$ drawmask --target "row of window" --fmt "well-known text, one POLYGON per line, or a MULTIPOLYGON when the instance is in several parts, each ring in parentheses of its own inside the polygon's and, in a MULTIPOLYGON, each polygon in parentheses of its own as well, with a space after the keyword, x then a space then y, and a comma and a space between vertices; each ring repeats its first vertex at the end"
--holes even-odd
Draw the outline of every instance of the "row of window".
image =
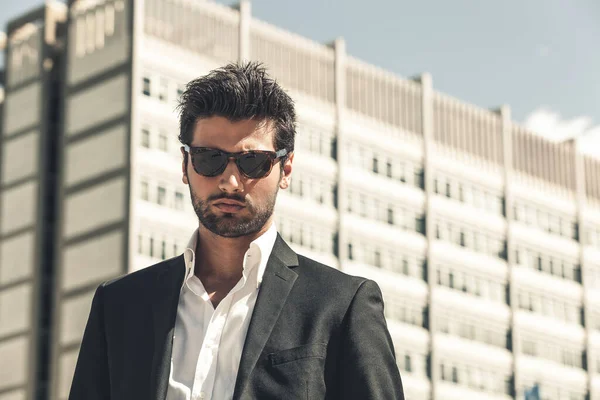
POLYGON ((425 355, 418 353, 413 350, 407 350, 402 347, 402 343, 394 343, 397 364, 399 369, 404 373, 409 373, 413 376, 427 377, 427 358, 425 355))
POLYGON ((554 297, 548 294, 541 294, 523 290, 519 290, 518 295, 518 307, 521 309, 533 312, 574 324, 583 324, 581 308, 576 305, 562 299, 554 297))
POLYGON ((496 302, 506 303, 506 288, 505 284, 485 277, 478 276, 473 273, 467 273, 457 270, 445 265, 437 265, 436 270, 437 285, 443 286, 479 297, 496 302))
POLYGON ((167 189, 167 185, 160 183, 156 184, 150 183, 147 179, 143 178, 139 182, 139 195, 141 200, 152 202, 162 206, 170 207, 176 210, 184 210, 185 206, 185 195, 183 189, 167 189))
POLYGON ((391 155, 383 156, 380 152, 376 152, 368 147, 355 142, 346 145, 345 149, 348 159, 349 165, 358 166, 362 169, 378 175, 381 175, 423 189, 424 187, 424 180, 423 167, 407 160, 402 160, 395 156, 391 155))
POLYGON ((138 234, 137 249, 137 253, 146 256, 163 260, 180 255, 184 249, 184 245, 183 245, 165 237, 155 237, 154 235, 138 234))
POLYGON ((364 218, 368 218, 388 224, 397 226, 405 230, 415 231, 424 234, 425 232, 425 218, 422 212, 417 211, 402 207, 396 202, 382 202, 375 196, 369 195, 353 190, 348 190, 347 195, 347 200, 346 211, 350 213, 359 215, 364 218))
POLYGON ((289 193, 307 199, 332 207, 336 207, 337 189, 335 183, 317 177, 311 176, 302 172, 295 171, 290 182, 288 189, 289 193))
POLYGON ((493 370, 487 370, 478 366, 469 365, 461 363, 445 361, 440 363, 440 376, 441 380, 454 383, 463 386, 473 389, 490 393, 507 394, 512 394, 512 379, 510 375, 505 373, 500 373, 493 370))
POLYGON ((361 242, 357 240, 353 240, 347 244, 348 255, 348 259, 407 276, 410 276, 419 279, 425 279, 425 265, 424 258, 412 255, 405 254, 399 249, 388 249, 384 250, 371 244, 361 242))
POLYGON ((577 282, 581 282, 581 272, 580 265, 566 259, 520 245, 517 245, 515 251, 515 263, 536 270, 561 278, 577 282))
POLYGON ((392 320, 420 327, 427 327, 427 312, 426 308, 415 303, 408 302, 405 298, 401 297, 396 293, 383 290, 383 294, 384 304, 385 302, 384 313, 385 317, 392 320))
POLYGON ((295 146, 296 150, 305 150, 312 153, 335 159, 337 158, 336 138, 333 132, 324 132, 323 130, 306 125, 300 122, 298 125, 295 146))
POLYGON ((337 254, 337 243, 336 234, 332 229, 289 218, 285 216, 276 215, 276 226, 283 239, 290 243, 298 245, 312 250, 318 252, 328 254, 337 254))
POLYGON ((521 340, 521 349, 523 354, 531 356, 543 358, 552 361, 571 367, 582 368, 584 364, 583 360, 584 356, 582 351, 566 347, 562 344, 554 343, 538 339, 535 340, 524 336, 521 340))
POLYGON ((507 332, 493 327, 480 321, 469 320, 461 316, 451 316, 446 314, 437 316, 435 322, 437 326, 437 330, 444 333, 483 343, 502 348, 507 348, 507 332))
POLYGON ((182 83, 176 82, 166 77, 153 75, 146 73, 142 79, 142 95, 155 98, 162 102, 167 103, 177 101, 184 91, 185 85, 182 83))
MULTIPOLYGON (((586 394, 587 390, 588 389, 582 388, 583 392, 581 391, 576 392, 566 388, 560 386, 560 384, 556 384, 551 386, 545 382, 539 383, 538 381, 539 388, 540 400, 582 400, 589 399, 586 394)), ((531 381, 529 382, 523 382, 520 393, 524 393, 524 392, 532 387, 537 382, 531 381)), ((523 398, 522 396, 517 398, 523 398)))
POLYGON ((504 206, 503 195, 492 190, 486 189, 480 186, 437 174, 439 175, 434 178, 434 192, 473 207, 498 215, 504 215, 504 206))
POLYGON ((157 149, 164 152, 169 152, 175 149, 171 148, 174 147, 171 139, 168 133, 164 130, 160 130, 156 131, 147 126, 144 126, 141 131, 140 141, 140 145, 145 148, 152 148, 157 149))
POLYGON ((442 240, 447 241, 462 247, 468 248, 476 252, 503 259, 506 259, 505 241, 496 235, 486 233, 476 229, 449 222, 441 221, 437 221, 435 226, 436 232, 436 238, 442 240))
POLYGON ((83 57, 87 54, 91 54, 97 50, 103 49, 107 43, 115 34, 115 20, 121 20, 124 7, 123 1, 118 1, 113 4, 108 3, 102 6, 95 7, 95 9, 87 11, 86 15, 79 15, 75 20, 74 26, 75 32, 75 54, 78 58, 83 57))
POLYGON ((536 227, 547 232, 565 237, 571 239, 578 240, 578 230, 575 216, 568 216, 547 208, 542 207, 517 200, 514 206, 514 213, 513 217, 515 221, 521 222, 527 225, 536 227))
POLYGON ((418 213, 414 211, 400 208, 391 203, 384 205, 381 204, 378 198, 359 193, 352 191, 348 191, 348 200, 346 212, 355 213, 365 218, 369 218, 393 225, 397 225, 408 230, 417 230, 422 233, 424 232, 424 224, 423 217, 418 213))

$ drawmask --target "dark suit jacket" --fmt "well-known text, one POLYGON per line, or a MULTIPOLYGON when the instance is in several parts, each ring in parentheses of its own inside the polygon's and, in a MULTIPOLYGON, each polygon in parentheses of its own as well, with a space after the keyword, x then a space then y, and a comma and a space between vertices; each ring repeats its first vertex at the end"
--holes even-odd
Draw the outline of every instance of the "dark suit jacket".
MULTIPOLYGON (((377 284, 367 279, 350 276, 297 254, 278 236, 265 271, 243 349, 233 396, 234 400, 261 399, 361 399, 395 400, 404 398, 400 375, 396 364, 393 346, 384 318, 382 296, 377 284)), ((97 289, 84 335, 69 398, 73 400, 164 400, 167 390, 173 337, 179 294, 185 271, 183 256, 179 256, 104 284, 97 289)))

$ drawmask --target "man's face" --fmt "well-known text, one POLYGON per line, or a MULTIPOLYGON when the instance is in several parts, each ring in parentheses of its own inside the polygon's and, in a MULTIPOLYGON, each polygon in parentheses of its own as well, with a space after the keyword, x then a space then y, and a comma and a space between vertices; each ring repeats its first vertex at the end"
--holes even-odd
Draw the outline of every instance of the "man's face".
MULTIPOLYGON (((188 153, 187 162, 183 164, 183 182, 189 186, 193 206, 201 224, 208 230, 217 235, 231 238, 249 235, 266 230, 272 218, 277 194, 279 188, 285 189, 289 184, 292 168, 293 154, 286 160, 282 174, 279 162, 274 165, 269 175, 260 179, 250 179, 241 174, 234 160, 230 160, 222 174, 212 177, 207 177, 196 173, 191 162, 191 158, 188 153)), ((265 121, 247 120, 232 122, 223 117, 217 116, 198 120, 194 129, 192 141, 189 147, 208 147, 230 152, 237 152, 251 150, 265 150, 274 151, 274 129, 272 124, 265 121)))

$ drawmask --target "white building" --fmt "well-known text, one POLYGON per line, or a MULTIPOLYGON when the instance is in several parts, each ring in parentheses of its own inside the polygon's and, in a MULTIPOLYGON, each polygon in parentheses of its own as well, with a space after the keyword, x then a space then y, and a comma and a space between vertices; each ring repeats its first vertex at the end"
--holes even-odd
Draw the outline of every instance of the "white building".
MULTIPOLYGON (((0 371, 0 399, 34 399, 34 392, 47 391, 48 399, 66 399, 94 289, 100 282, 180 254, 197 222, 182 178, 175 102, 186 82, 230 61, 245 59, 261 60, 296 101, 299 121, 292 188, 280 193, 276 213, 278 230, 295 250, 344 271, 377 280, 384 294, 389 328, 393 336, 407 400, 520 399, 525 388, 539 382, 544 400, 600 398, 600 160, 582 155, 572 143, 549 143, 512 122, 508 107, 492 111, 472 106, 435 91, 429 74, 410 81, 348 56, 342 39, 324 46, 251 17, 251 5, 244 0, 236 10, 201 0, 70 0, 63 18, 49 19, 49 13, 13 25, 7 30, 5 95, 0 164, 0 360, 18 360, 20 368, 0 371), (57 221, 51 262, 39 256, 27 258, 29 275, 11 278, 46 234, 39 228, 41 196, 31 195, 37 186, 49 185, 37 174, 16 177, 29 159, 10 155, 47 151, 40 144, 49 133, 21 122, 28 115, 23 103, 45 104, 52 91, 36 89, 52 69, 58 69, 60 121, 56 131, 60 141, 54 154, 59 173, 55 189, 57 221), (39 304, 43 283, 36 275, 43 270, 51 271, 54 313, 44 321, 43 308, 23 311, 20 304, 39 304), (11 77, 21 76, 25 64, 13 54, 26 54, 34 70, 15 84, 11 77), (52 330, 50 340, 35 332, 42 326, 52 330), (48 42, 48 32, 57 32, 57 44, 48 42), (56 50, 46 57, 40 52, 48 47, 56 50), (19 319, 15 314, 34 315, 30 320, 19 319), (32 43, 28 35, 45 38, 32 43)), ((52 2, 46 8, 61 9, 52 2)))

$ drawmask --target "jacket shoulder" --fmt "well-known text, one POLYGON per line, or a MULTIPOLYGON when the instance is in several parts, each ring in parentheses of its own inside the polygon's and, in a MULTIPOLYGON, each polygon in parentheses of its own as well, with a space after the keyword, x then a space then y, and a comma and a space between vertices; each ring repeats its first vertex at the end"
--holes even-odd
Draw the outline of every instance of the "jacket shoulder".
POLYGON ((107 281, 102 284, 101 285, 104 292, 112 293, 125 291, 128 292, 140 288, 147 289, 149 285, 154 284, 165 271, 171 268, 177 268, 178 265, 184 265, 184 261, 183 254, 175 257, 165 260, 153 265, 115 278, 107 281))
POLYGON ((366 277, 354 276, 322 263, 302 255, 298 254, 299 269, 298 273, 302 275, 304 279, 310 280, 312 285, 328 290, 332 287, 347 290, 353 293, 356 292, 361 285, 368 280, 366 277))

